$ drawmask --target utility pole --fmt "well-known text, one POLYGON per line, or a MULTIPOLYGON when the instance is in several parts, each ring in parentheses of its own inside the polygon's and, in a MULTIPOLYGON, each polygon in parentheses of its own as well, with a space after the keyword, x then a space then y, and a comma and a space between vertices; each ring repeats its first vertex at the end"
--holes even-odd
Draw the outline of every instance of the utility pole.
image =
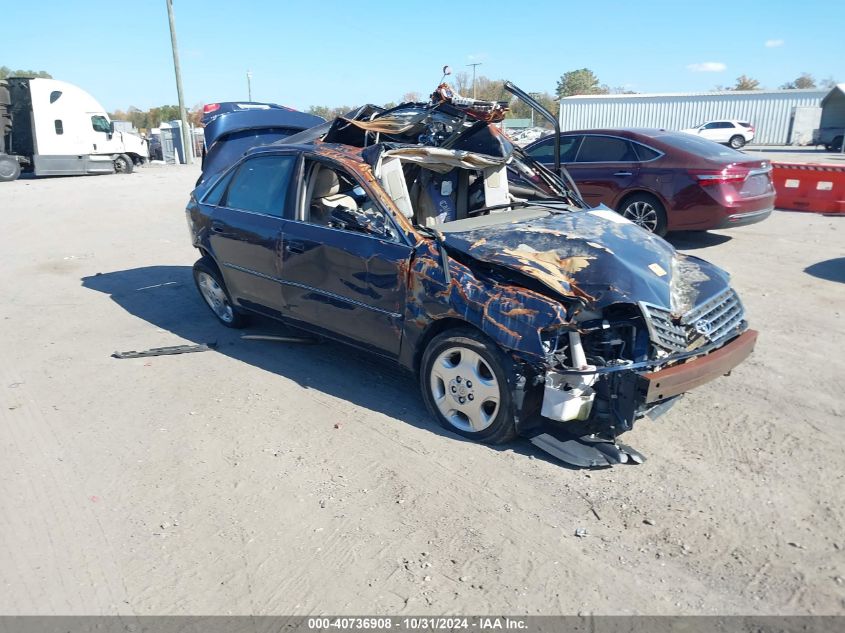
POLYGON ((187 121, 187 116, 184 104, 183 92, 174 19, 172 5, 172 0, 166 0, 170 31, 175 75, 177 87, 177 93, 181 124, 182 145, 186 164, 193 164, 193 143, 187 121))
POLYGON ((246 75, 248 87, 248 101, 252 102, 251 83, 252 73, 248 69, 246 75))
MULTIPOLYGON (((533 129, 534 125, 534 109, 535 108, 531 107, 531 126, 533 129)), ((528 94, 533 98, 536 100, 540 94, 541 93, 535 92, 529 92, 528 94)))
POLYGON ((473 95, 473 99, 477 98, 476 97, 476 68, 478 65, 482 65, 482 62, 467 64, 467 66, 472 66, 473 70, 472 87, 473 95))

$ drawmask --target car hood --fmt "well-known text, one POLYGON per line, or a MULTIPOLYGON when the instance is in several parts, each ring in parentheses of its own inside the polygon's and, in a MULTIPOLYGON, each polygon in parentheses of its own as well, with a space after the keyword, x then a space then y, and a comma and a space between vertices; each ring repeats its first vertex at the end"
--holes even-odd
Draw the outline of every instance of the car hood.
POLYGON ((631 303, 644 302, 664 308, 679 316, 726 288, 730 280, 727 273, 706 261, 679 253, 667 241, 644 230, 607 208, 601 207, 592 210, 556 213, 542 218, 477 228, 462 232, 443 233, 442 240, 447 250, 457 251, 476 260, 515 270, 541 283, 556 295, 583 300, 588 308, 599 309, 615 303, 631 303))

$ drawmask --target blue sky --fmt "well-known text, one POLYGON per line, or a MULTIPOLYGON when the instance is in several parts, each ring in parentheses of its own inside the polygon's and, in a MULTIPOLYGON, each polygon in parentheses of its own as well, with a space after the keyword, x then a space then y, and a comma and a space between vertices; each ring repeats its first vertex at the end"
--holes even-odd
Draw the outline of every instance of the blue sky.
MULTIPOLYGON (((718 84, 731 85, 741 73, 758 79, 764 87, 774 88, 806 71, 821 79, 832 77, 845 83, 845 0, 766 0, 741 2, 664 0, 483 2, 399 0, 381 2, 257 0, 174 0, 186 104, 247 99, 246 71, 252 71, 253 98, 306 109, 311 104, 336 106, 397 101, 407 92, 429 93, 439 79, 441 65, 450 64, 457 73, 472 62, 481 62, 478 72, 491 78, 508 78, 528 91, 554 91, 558 76, 569 70, 588 66, 603 83, 643 92, 705 91, 718 84)), ((0 65, 41 70, 89 90, 109 111, 133 105, 143 109, 176 101, 165 0, 140 0, 125 4, 95 0, 0 0, 0 65)))

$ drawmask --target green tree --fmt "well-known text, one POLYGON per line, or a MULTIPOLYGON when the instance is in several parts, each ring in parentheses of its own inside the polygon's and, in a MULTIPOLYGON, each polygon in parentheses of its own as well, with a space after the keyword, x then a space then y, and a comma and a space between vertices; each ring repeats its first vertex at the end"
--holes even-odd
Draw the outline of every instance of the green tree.
POLYGON ((356 107, 346 105, 337 107, 321 106, 317 106, 311 105, 308 110, 308 113, 321 117, 329 121, 341 116, 354 109, 356 107))
POLYGON ((53 78, 50 74, 45 71, 23 70, 13 70, 6 66, 0 66, 0 79, 6 79, 10 77, 44 78, 53 78))
POLYGON ((609 94, 609 89, 606 85, 600 84, 596 75, 590 70, 586 68, 565 72, 557 82, 556 93, 558 97, 563 97, 579 95, 609 94))
POLYGON ((797 78, 780 86, 781 89, 810 89, 816 87, 816 82, 813 76, 809 73, 804 72, 797 78))
MULTIPOLYGON (((559 100, 554 96, 547 92, 530 92, 531 96, 543 107, 556 117, 558 116, 559 104, 559 100)), ((508 118, 531 118, 532 114, 532 108, 527 104, 515 97, 510 100, 508 118)), ((553 126, 537 113, 534 113, 534 122, 535 126, 549 128, 553 126)))
POLYGON ((749 77, 744 74, 737 78, 736 83, 732 90, 737 91, 751 91, 760 89, 759 81, 749 77))

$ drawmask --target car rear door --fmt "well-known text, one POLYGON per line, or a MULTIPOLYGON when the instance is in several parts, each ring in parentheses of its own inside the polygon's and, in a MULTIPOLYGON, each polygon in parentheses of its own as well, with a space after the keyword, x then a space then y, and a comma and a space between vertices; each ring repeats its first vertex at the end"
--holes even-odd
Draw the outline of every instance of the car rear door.
MULTIPOLYGON (((291 184, 299 156, 295 153, 259 154, 242 162, 228 179, 225 190, 221 192, 219 203, 209 209, 210 222, 209 243, 233 300, 240 305, 278 317, 282 306, 282 294, 279 280, 280 270, 279 242, 286 207, 295 203, 295 194, 291 194, 291 184)), ((209 197, 217 193, 213 189, 209 197)))
POLYGON ((635 183, 639 168, 637 155, 631 143, 626 139, 610 135, 586 134, 583 138, 574 161, 565 165, 567 170, 575 181, 585 202, 592 206, 603 204, 614 208, 622 194, 635 183))
POLYGON ((350 171, 331 161, 306 161, 297 212, 285 220, 281 239, 282 251, 281 278, 283 289, 285 317, 302 327, 326 334, 391 358, 398 356, 406 301, 408 268, 413 250, 396 227, 389 213, 379 205, 350 171), (316 192, 311 180, 317 180, 316 171, 329 169, 340 173, 356 186, 353 191, 343 186, 333 189, 332 204, 363 209, 382 223, 383 233, 362 231, 351 225, 344 226, 332 221, 331 214, 317 217, 308 210, 316 192))

